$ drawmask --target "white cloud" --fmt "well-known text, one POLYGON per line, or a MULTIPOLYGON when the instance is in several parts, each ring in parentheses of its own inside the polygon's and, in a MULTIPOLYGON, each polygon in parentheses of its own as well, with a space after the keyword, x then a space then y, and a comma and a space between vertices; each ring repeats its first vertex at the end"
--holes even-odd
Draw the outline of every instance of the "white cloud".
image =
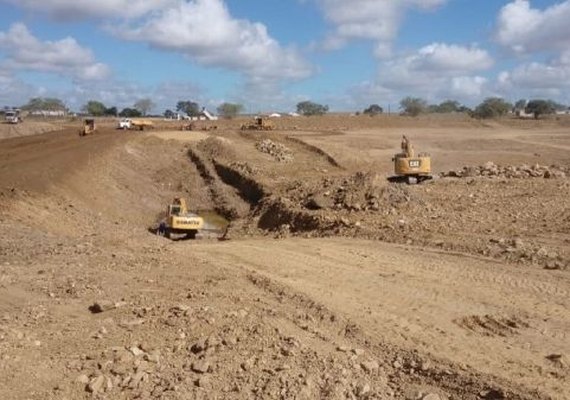
POLYGON ((483 98, 485 90, 487 90, 488 79, 480 76, 461 76, 459 77, 453 77, 451 80, 451 85, 448 94, 450 95, 447 97, 456 97, 463 99, 470 99, 483 98))
POLYGON ((71 0, 0 0, 2 2, 10 3, 35 13, 44 13, 57 20, 66 20, 71 21, 84 18, 102 18, 107 17, 120 19, 140 17, 148 13, 173 3, 175 0, 71 0))
POLYGON ((498 86, 502 92, 511 94, 512 96, 525 97, 551 98, 566 103, 570 102, 570 58, 568 53, 564 53, 561 57, 548 63, 532 62, 522 64, 510 71, 504 71, 500 73, 497 80, 498 86))
POLYGON ((56 41, 47 41, 43 42, 34 37, 24 24, 18 23, 12 25, 7 32, 0 32, 0 49, 5 55, 4 67, 14 71, 25 70, 29 71, 53 73, 79 80, 100 80, 110 76, 110 71, 106 65, 96 62, 92 52, 88 49, 81 47, 74 38, 69 37, 56 41))
POLYGON ((570 4, 570 0, 564 1, 542 10, 531 8, 529 0, 515 0, 502 8, 498 17, 496 37, 498 42, 518 53, 525 53, 538 52, 546 50, 570 50, 570 4))
POLYGON ((373 100, 396 103, 402 98, 408 95, 421 97, 433 102, 451 98, 468 103, 476 102, 488 93, 488 79, 477 74, 490 68, 493 64, 493 60, 487 51, 474 46, 468 47, 442 43, 433 43, 422 48, 411 54, 401 56, 381 63, 379 68, 378 79, 374 82, 367 82, 352 88, 351 92, 357 103, 364 104, 373 100))
POLYGON ((15 77, 8 71, 0 69, 0 106, 6 106, 15 107, 23 105, 31 97, 41 96, 44 90, 43 88, 35 87, 26 83, 15 77))
POLYGON ((159 84, 150 92, 149 96, 157 105, 161 106, 165 109, 168 108, 173 109, 178 101, 183 100, 189 100, 197 102, 203 106, 205 101, 206 101, 205 90, 202 86, 194 82, 176 81, 167 81, 159 84))
POLYGON ((482 85, 482 79, 471 78, 471 74, 488 69, 494 64, 490 55, 484 50, 474 47, 467 47, 438 43, 434 43, 420 49, 413 54, 387 61, 380 65, 379 80, 383 87, 399 90, 408 90, 414 93, 423 93, 431 96, 443 90, 451 89, 460 94, 462 88, 467 89, 464 94, 469 95, 473 93, 474 85, 482 85))
POLYGON ((113 30, 117 35, 128 40, 145 42, 155 48, 181 53, 202 65, 224 68, 242 73, 253 82, 268 80, 272 81, 304 79, 312 73, 312 69, 296 50, 283 47, 268 34, 266 27, 262 24, 232 18, 223 0, 194 0, 189 2, 179 1, 175 6, 158 11, 145 21, 137 25, 113 30))
POLYGON ((446 73, 457 71, 461 73, 472 71, 479 71, 489 69, 493 64, 493 60, 486 50, 475 47, 467 47, 455 45, 450 45, 442 43, 434 43, 420 49, 417 55, 412 57, 409 61, 415 71, 437 71, 446 73))
POLYGON ((325 40, 324 48, 333 49, 341 47, 350 40, 366 39, 378 42, 376 54, 381 57, 387 57, 390 53, 389 46, 397 35, 400 25, 406 12, 410 9, 431 10, 447 2, 447 0, 354 0, 350 1, 342 0, 316 0, 326 18, 334 27, 334 32, 325 40))

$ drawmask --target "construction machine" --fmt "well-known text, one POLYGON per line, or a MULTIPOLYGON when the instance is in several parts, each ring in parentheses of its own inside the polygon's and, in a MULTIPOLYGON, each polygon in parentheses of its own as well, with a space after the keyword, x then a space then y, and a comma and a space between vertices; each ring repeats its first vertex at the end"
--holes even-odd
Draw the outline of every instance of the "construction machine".
POLYGON ((166 216, 160 223, 157 231, 158 235, 172 238, 172 234, 184 234, 188 238, 194 239, 196 235, 204 226, 204 219, 197 214, 189 212, 185 199, 177 196, 167 207, 166 216))
POLYGON ((242 125, 240 130, 261 130, 266 131, 273 130, 274 126, 272 122, 265 118, 258 116, 253 119, 253 121, 242 125))
POLYGON ((416 155, 413 147, 408 138, 404 135, 402 139, 401 146, 402 152, 395 155, 392 159, 394 163, 394 168, 395 176, 390 177, 387 179, 391 182, 404 182, 410 184, 420 183, 433 178, 431 174, 431 156, 427 153, 419 153, 416 155))
POLYGON ((84 136, 89 135, 94 133, 96 129, 95 120, 93 119, 85 119, 84 121, 83 128, 79 131, 80 136, 84 136))

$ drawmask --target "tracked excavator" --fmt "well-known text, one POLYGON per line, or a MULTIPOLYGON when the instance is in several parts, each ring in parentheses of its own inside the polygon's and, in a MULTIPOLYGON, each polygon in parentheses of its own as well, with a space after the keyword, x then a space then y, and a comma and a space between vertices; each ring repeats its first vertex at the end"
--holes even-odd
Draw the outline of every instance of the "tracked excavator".
POLYGON ((197 214, 189 212, 185 199, 177 196, 167 207, 166 216, 160 223, 157 232, 158 235, 167 237, 168 238, 174 238, 174 235, 185 235, 186 238, 194 239, 196 235, 204 226, 204 219, 197 214))
POLYGON ((413 146, 407 137, 404 135, 402 139, 401 146, 402 152, 395 155, 392 159, 394 163, 394 171, 395 175, 388 178, 389 182, 401 182, 411 184, 420 183, 427 180, 433 179, 431 172, 431 156, 427 153, 420 153, 416 154, 413 146))

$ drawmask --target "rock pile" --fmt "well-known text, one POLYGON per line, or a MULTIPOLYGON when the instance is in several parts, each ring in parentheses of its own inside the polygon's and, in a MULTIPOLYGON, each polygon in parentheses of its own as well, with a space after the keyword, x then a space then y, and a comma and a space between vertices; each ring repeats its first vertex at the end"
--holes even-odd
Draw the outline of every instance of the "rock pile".
POLYGON ((284 163, 292 162, 294 159, 291 150, 285 146, 279 143, 276 143, 269 139, 263 139, 265 140, 258 141, 255 146, 260 152, 265 153, 270 155, 279 162, 286 162, 284 163))
POLYGON ((506 239, 504 238, 491 238, 483 254, 493 256, 501 255, 505 258, 511 261, 523 263, 528 262, 543 265, 545 269, 554 270, 564 270, 568 268, 568 262, 555 251, 533 243, 524 241, 519 238, 506 239))
POLYGON ((525 164, 518 166, 509 165, 505 166, 500 166, 490 161, 481 166, 465 166, 460 170, 454 170, 441 173, 441 177, 455 177, 459 178, 472 177, 492 177, 515 178, 523 179, 524 178, 543 178, 547 179, 560 178, 565 178, 568 172, 565 168, 556 166, 546 166, 537 164, 530 166, 525 164))

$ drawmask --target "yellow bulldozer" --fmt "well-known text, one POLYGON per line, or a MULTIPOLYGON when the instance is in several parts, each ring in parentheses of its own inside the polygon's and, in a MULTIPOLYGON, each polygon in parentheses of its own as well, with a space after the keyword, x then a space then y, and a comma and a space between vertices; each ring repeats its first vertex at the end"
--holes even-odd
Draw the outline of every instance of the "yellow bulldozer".
POLYGON ((244 124, 241 126, 241 130, 259 130, 266 131, 273 130, 274 126, 272 122, 266 118, 258 116, 251 121, 251 122, 244 124))
POLYGON ((93 119, 85 119, 83 125, 83 126, 79 133, 80 136, 84 136, 92 134, 95 132, 96 128, 95 120, 93 119))
POLYGON ((407 137, 404 135, 402 139, 401 146, 402 152, 395 155, 392 159, 394 163, 394 171, 395 175, 388 178, 389 182, 404 182, 410 184, 420 183, 433 178, 431 174, 431 156, 427 153, 418 153, 416 156, 414 148, 407 137))
POLYGON ((187 238, 194 239, 199 231, 204 228, 204 219, 197 214, 189 212, 185 199, 180 197, 177 197, 173 199, 172 203, 167 206, 166 217, 161 221, 157 230, 157 234, 169 238, 174 238, 174 235, 183 235, 187 238))

